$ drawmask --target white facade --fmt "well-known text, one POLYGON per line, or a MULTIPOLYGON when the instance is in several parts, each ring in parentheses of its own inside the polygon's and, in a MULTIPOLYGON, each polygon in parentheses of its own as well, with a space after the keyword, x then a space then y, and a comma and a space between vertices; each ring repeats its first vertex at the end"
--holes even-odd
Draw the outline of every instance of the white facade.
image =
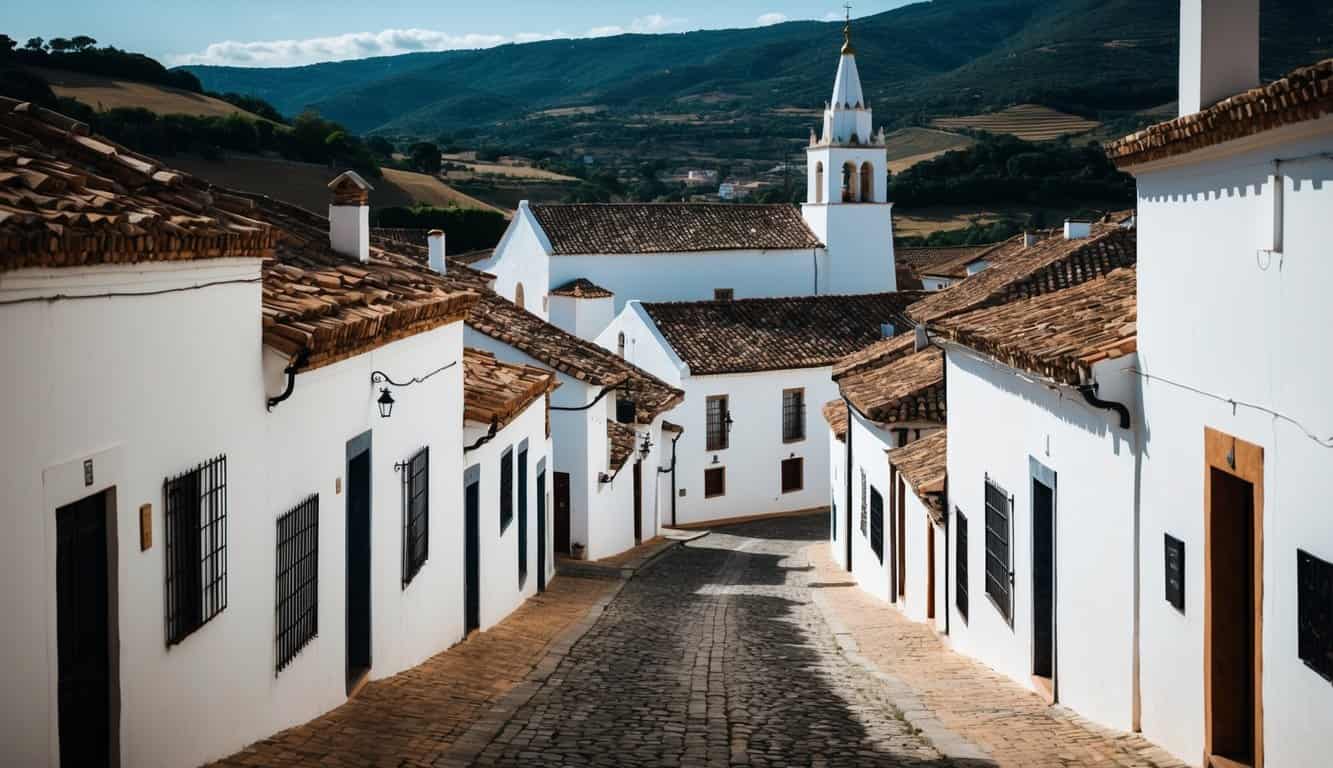
POLYGON ((593 339, 610 324, 615 314, 615 300, 613 296, 584 297, 550 294, 549 299, 549 322, 568 333, 584 339, 593 339))
POLYGON ((345 489, 348 441, 360 438, 371 445, 371 678, 384 677, 416 664, 461 638, 461 590, 457 525, 461 450, 461 366, 397 392, 395 416, 380 419, 369 375, 377 369, 408 377, 461 356, 461 322, 448 325, 297 376, 293 396, 266 412, 266 398, 284 389, 283 361, 261 347, 259 260, 219 260, 13 272, 0 275, 0 296, 7 300, 47 295, 179 289, 166 295, 24 303, 0 308, 5 333, 0 352, 11 375, 9 406, 0 412, 0 434, 6 434, 0 478, 11 529, 1 545, 3 607, 12 622, 2 652, 12 707, 0 726, 3 762, 16 765, 58 765, 56 574, 56 509, 108 489, 109 557, 113 743, 122 766, 195 766, 335 707, 346 699, 345 594, 345 489), (227 458, 227 607, 169 649, 164 640, 164 480, 222 454, 227 458), (320 499, 319 633, 275 676, 275 519, 314 493, 320 499), (430 446, 430 557, 410 585, 401 584, 401 480, 392 465, 430 446), (151 547, 140 551, 141 504, 150 522, 151 547), (195 285, 219 281, 254 281, 192 290, 195 285))
MULTIPOLYGON (((950 552, 949 637, 953 648, 981 660, 1025 687, 1040 690, 1034 682, 1035 627, 1034 610, 1034 496, 1039 481, 1054 491, 1054 699, 1102 725, 1129 731, 1134 725, 1135 530, 1137 453, 1135 431, 1120 429, 1116 414, 1090 407, 1073 388, 1051 386, 963 348, 948 345, 946 366, 949 412, 948 469, 950 552), (1012 497, 1009 528, 1012 614, 1008 618, 987 592, 987 517, 985 493, 988 478, 1012 497), (957 557, 967 557, 968 616, 958 611, 958 585, 952 582, 957 557), (959 512, 967 518, 968 551, 956 551, 959 512)), ((1092 370, 1102 399, 1123 403, 1137 414, 1135 382, 1121 370, 1136 364, 1132 355, 1096 364, 1092 370)))
POLYGON ((1326 291, 1333 282, 1333 263, 1328 259, 1329 213, 1333 206, 1333 118, 1328 116, 1136 168, 1139 214, 1139 368, 1154 378, 1141 380, 1145 433, 1142 475, 1143 553, 1142 669, 1144 734, 1186 761, 1198 763, 1205 746, 1204 681, 1205 595, 1204 428, 1211 428, 1263 448, 1263 540, 1262 683, 1265 766, 1322 765, 1333 721, 1333 687, 1297 658, 1296 550, 1333 562, 1333 526, 1317 501, 1333 493, 1333 455, 1305 432, 1326 437, 1333 429, 1333 410, 1323 384, 1333 373, 1327 351, 1333 312, 1326 291), (1185 542, 1186 607, 1183 615, 1161 599, 1164 568, 1160 554, 1165 533, 1185 542), (1236 307, 1245 306, 1246 321, 1238 322, 1236 307), (1228 398, 1253 405, 1234 408, 1228 398))
POLYGON ((544 319, 550 318, 549 290, 566 282, 551 274, 551 244, 530 210, 528 202, 522 201, 500 241, 489 258, 473 264, 474 268, 495 276, 492 287, 496 293, 544 319), (520 287, 522 291, 522 301, 517 301, 520 287))

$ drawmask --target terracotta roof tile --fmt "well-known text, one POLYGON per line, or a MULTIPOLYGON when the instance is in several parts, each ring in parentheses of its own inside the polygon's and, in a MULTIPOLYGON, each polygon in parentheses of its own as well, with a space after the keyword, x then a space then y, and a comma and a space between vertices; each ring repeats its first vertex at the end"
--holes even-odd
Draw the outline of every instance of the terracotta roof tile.
POLYGON ((967 277, 966 265, 976 260, 997 244, 988 244, 977 246, 940 247, 903 247, 895 249, 895 255, 898 261, 909 264, 916 275, 927 276, 967 277))
POLYGON ((586 278, 576 278, 552 290, 551 295, 563 296, 577 298, 605 298, 614 297, 614 292, 596 285, 586 278))
POLYGON ((629 203, 619 204, 532 205, 531 210, 551 243, 554 255, 687 252, 744 250, 814 249, 822 246, 795 206, 787 204, 663 203, 629 203))
POLYGON ((806 368, 830 365, 848 354, 882 338, 882 323, 902 324, 902 311, 924 294, 909 292, 666 303, 647 303, 643 306, 668 342, 695 375, 806 368))
POLYGON ((1071 385, 1086 383, 1090 378, 1092 364, 1126 355, 1136 350, 1136 270, 1120 269, 1072 288, 950 318, 935 324, 938 333, 943 337, 981 352, 1007 365, 1071 385))
POLYGON ((1067 288, 1105 274, 1115 269, 1136 264, 1136 230, 1101 223, 1092 225, 1090 238, 1066 239, 1062 233, 1048 233, 1046 238, 1030 246, 1023 246, 1023 236, 1019 235, 987 253, 988 268, 964 279, 944 290, 934 293, 908 308, 908 314, 917 322, 930 322, 971 310, 1067 288))
POLYGON ((471 265, 483 261, 492 257, 495 249, 491 249, 481 249, 465 252, 456 256, 451 256, 450 259, 455 260, 464 264, 471 265))
POLYGON ((612 420, 607 421, 607 435, 609 443, 609 470, 614 473, 621 469, 636 449, 636 437, 633 428, 612 420))
POLYGON ((1124 167, 1162 159, 1252 135, 1283 126, 1316 119, 1333 113, 1333 59, 1326 59, 1315 64, 1297 69, 1275 82, 1240 93, 1198 112, 1149 127, 1106 145, 1106 152, 1116 165, 1124 167))
POLYGON ((838 360, 832 367, 832 378, 836 381, 842 377, 866 368, 882 365, 912 352, 915 345, 915 333, 903 332, 889 338, 879 340, 838 360))
POLYGON ((32 267, 57 267, 220 258, 264 258, 272 255, 277 234, 270 226, 247 215, 219 207, 207 184, 186 174, 165 168, 156 161, 105 139, 89 136, 87 125, 33 104, 0 97, 0 271, 32 267))
POLYGON ((903 447, 888 450, 888 462, 896 468, 931 513, 932 518, 937 522, 942 520, 945 507, 944 491, 947 474, 947 430, 941 429, 903 447))
POLYGON ((845 402, 840 399, 834 399, 824 404, 821 409, 823 416, 838 441, 845 442, 848 428, 848 414, 845 402))
POLYGON ((841 393, 859 413, 872 421, 884 424, 911 422, 929 422, 944 423, 946 419, 946 396, 944 384, 943 355, 939 348, 930 347, 918 352, 910 352, 885 364, 861 369, 838 380, 841 393))
POLYGON ((534 366, 502 362, 489 352, 472 348, 464 348, 463 365, 464 420, 485 424, 496 423, 502 427, 537 399, 554 390, 558 385, 555 374, 548 370, 534 366))

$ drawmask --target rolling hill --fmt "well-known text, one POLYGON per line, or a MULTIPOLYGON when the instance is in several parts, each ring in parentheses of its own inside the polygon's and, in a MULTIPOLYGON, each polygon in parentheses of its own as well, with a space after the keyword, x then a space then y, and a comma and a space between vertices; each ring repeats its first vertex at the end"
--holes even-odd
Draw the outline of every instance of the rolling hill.
POLYGON ((56 69, 30 67, 29 70, 47 82, 57 96, 75 99, 99 111, 121 108, 144 108, 159 114, 180 114, 209 117, 224 117, 235 114, 257 121, 264 119, 222 100, 206 95, 168 86, 56 69))

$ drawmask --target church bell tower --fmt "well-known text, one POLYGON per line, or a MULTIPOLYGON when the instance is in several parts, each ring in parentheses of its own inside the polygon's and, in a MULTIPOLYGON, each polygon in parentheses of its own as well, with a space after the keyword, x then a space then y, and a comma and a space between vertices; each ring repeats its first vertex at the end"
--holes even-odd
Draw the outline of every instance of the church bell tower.
POLYGON ((896 291, 891 206, 887 199, 887 152, 882 129, 872 136, 872 111, 863 94, 848 20, 843 30, 844 36, 832 97, 824 109, 822 135, 811 134, 807 154, 808 173, 807 200, 802 209, 803 217, 817 236, 826 244, 828 252, 827 287, 821 286, 820 293, 841 294, 896 291))

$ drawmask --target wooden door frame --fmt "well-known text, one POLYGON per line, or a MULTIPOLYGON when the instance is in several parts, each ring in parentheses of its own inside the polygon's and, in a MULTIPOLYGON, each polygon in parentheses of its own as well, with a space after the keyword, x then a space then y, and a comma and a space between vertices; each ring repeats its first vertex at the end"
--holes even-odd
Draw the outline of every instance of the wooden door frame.
POLYGON ((367 430, 346 441, 345 446, 344 476, 346 480, 343 505, 344 521, 343 605, 344 631, 343 665, 346 676, 346 694, 349 698, 356 694, 369 678, 374 656, 374 565, 374 465, 373 430, 367 430), (369 624, 367 656, 367 666, 359 673, 353 675, 349 666, 351 617, 348 594, 351 583, 348 558, 351 542, 349 537, 351 521, 350 512, 351 484, 352 478, 351 463, 362 455, 366 455, 367 467, 367 546, 370 556, 366 613, 369 624))
POLYGON ((1030 575, 1033 579, 1030 594, 1030 610, 1032 625, 1032 647, 1030 657, 1030 669, 1034 671, 1032 678, 1042 696, 1052 705, 1059 701, 1058 665, 1059 661, 1058 604, 1059 590, 1058 567, 1059 546, 1058 531, 1058 473, 1030 455, 1029 460, 1029 557, 1030 575), (1036 553, 1035 483, 1040 483, 1051 490, 1050 532, 1051 542, 1051 674, 1047 688, 1047 679, 1036 675, 1036 586, 1035 581, 1036 553))
POLYGON ((1203 510, 1204 534, 1204 691, 1205 737, 1203 766, 1221 768, 1233 768, 1235 761, 1213 755, 1212 655, 1213 647, 1212 596, 1212 471, 1217 470, 1252 484, 1253 531, 1254 637, 1254 762, 1252 768, 1264 768, 1263 736, 1264 732, 1262 670, 1263 648, 1263 536, 1264 448, 1212 428, 1204 427, 1204 487, 1203 510))

